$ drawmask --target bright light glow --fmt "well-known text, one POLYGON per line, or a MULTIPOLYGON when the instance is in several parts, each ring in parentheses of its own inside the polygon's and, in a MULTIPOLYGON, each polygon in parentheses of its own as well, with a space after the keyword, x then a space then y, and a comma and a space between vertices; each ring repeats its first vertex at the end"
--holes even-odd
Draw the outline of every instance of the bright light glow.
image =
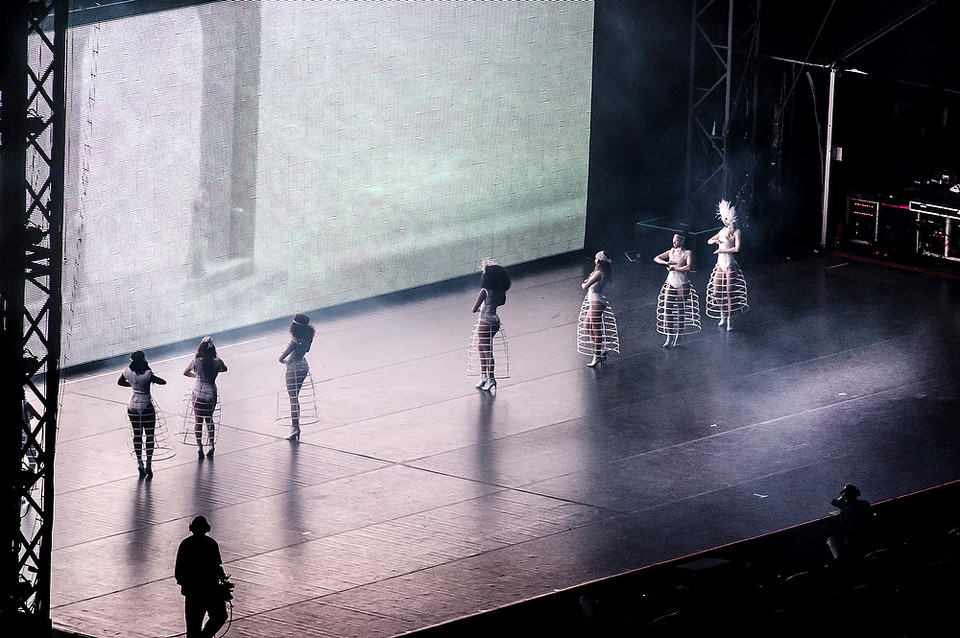
POLYGON ((69 32, 64 365, 68 366, 477 272, 484 254, 510 265, 582 248, 585 222, 593 35, 593 2, 462 1, 274 2, 222 2, 78 27, 69 32))

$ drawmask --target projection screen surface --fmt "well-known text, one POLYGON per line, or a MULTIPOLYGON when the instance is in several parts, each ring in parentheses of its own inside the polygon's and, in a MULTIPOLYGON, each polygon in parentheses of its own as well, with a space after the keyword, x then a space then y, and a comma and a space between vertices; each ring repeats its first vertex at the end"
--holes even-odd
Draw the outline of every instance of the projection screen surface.
POLYGON ((64 290, 64 367, 453 278, 478 271, 480 258, 489 255, 507 266, 583 248, 587 186, 594 2, 575 1, 278 1, 221 2, 74 27, 69 31, 64 290))

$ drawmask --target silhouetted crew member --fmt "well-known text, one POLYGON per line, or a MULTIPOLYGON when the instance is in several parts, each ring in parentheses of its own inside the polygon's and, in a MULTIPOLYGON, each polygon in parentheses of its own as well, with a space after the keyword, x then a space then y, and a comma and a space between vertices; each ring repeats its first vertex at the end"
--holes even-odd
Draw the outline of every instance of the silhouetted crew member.
POLYGON ((839 497, 832 500, 831 504, 839 509, 838 517, 832 534, 827 541, 828 547, 834 560, 845 561, 860 558, 870 551, 872 542, 873 513, 869 502, 858 498, 861 493, 857 487, 848 483, 842 490, 839 497))
POLYGON ((218 544, 214 539, 206 535, 211 528, 204 516, 197 516, 188 527, 193 534, 185 539, 179 544, 175 569, 175 578, 185 599, 186 638, 213 638, 228 619, 225 601, 219 586, 220 579, 224 577, 221 555, 218 544), (209 616, 206 626, 202 625, 205 614, 209 616))

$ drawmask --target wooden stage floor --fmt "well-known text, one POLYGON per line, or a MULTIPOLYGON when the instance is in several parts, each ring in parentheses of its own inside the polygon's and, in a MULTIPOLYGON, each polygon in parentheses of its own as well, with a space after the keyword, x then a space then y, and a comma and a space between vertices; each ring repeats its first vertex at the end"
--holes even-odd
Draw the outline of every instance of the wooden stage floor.
MULTIPOLYGON (((752 308, 727 333, 705 318, 705 330, 667 350, 655 330, 655 305, 664 270, 651 263, 629 263, 621 254, 608 296, 618 317, 622 352, 593 370, 575 348, 581 282, 593 261, 581 255, 518 271, 501 316, 509 338, 512 372, 493 395, 480 392, 465 374, 476 282, 458 282, 312 315, 319 331, 310 356, 323 418, 292 445, 273 418, 283 366, 276 361, 287 340, 287 321, 214 337, 230 371, 221 375, 222 429, 215 459, 198 462, 194 447, 179 445, 176 458, 157 464, 152 481, 140 480, 130 454, 125 407, 130 391, 116 385, 122 362, 65 378, 56 465, 52 616, 55 628, 98 637, 172 637, 183 633, 182 600, 172 575, 176 549, 194 515, 206 515, 237 589, 230 638, 287 636, 386 637, 822 517, 843 485, 851 481, 874 503, 960 478, 959 393, 960 280, 817 255, 778 264, 743 264, 752 308)), ((179 428, 175 412, 190 381, 181 375, 193 345, 148 354, 155 371, 170 382, 154 391, 172 433, 179 428)), ((691 277, 703 300, 709 266, 691 277)))

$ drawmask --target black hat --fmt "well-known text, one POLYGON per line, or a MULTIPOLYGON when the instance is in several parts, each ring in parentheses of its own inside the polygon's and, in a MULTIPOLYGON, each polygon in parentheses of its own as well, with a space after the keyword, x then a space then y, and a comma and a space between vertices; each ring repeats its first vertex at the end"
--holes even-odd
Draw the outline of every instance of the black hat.
POLYGON ((204 516, 198 516, 193 519, 188 528, 192 532, 198 534, 204 534, 212 529, 204 516))
POLYGON ((840 494, 841 497, 850 498, 855 498, 859 497, 861 493, 857 487, 852 484, 845 485, 840 494))

